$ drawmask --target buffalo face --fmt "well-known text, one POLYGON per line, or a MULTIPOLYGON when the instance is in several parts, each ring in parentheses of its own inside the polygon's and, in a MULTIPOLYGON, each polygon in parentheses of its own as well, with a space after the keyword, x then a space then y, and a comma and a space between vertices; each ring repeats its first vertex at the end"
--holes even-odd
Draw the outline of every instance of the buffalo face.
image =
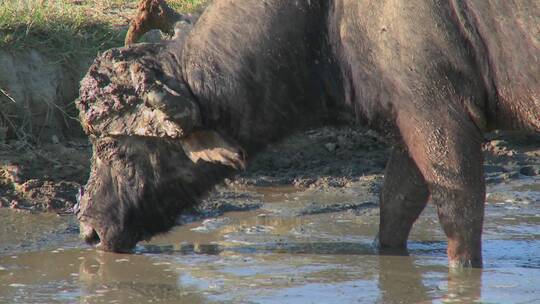
POLYGON ((99 248, 109 251, 122 252, 131 250, 138 241, 167 230, 174 225, 176 216, 186 208, 194 204, 202 193, 211 186, 213 179, 194 178, 206 174, 205 164, 194 164, 185 154, 180 140, 200 125, 199 111, 194 99, 182 78, 177 54, 170 52, 160 52, 167 48, 167 44, 137 45, 129 48, 113 49, 98 57, 81 83, 80 98, 77 103, 83 128, 90 138, 93 146, 93 157, 90 178, 81 197, 77 213, 80 223, 82 237, 89 243, 99 244, 99 248))
POLYGON ((81 197, 78 216, 82 238, 89 244, 97 244, 97 248, 107 251, 128 252, 132 250, 137 242, 168 230, 173 226, 178 215, 195 204, 209 187, 213 186, 223 169, 204 162, 194 163, 186 156, 180 144, 163 139, 136 137, 106 137, 94 140, 94 149, 93 164, 90 178, 81 197))

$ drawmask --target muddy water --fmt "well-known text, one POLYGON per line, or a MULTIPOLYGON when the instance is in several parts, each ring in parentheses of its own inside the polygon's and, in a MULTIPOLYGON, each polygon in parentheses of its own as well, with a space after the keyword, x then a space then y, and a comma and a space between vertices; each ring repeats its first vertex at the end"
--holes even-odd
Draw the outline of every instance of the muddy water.
POLYGON ((222 216, 190 223, 177 227, 170 233, 138 246, 134 255, 100 253, 80 243, 73 218, 48 215, 27 215, 0 209, 3 227, 0 231, 0 303, 317 303, 439 303, 446 302, 469 303, 540 303, 540 179, 521 179, 489 188, 484 238, 484 269, 449 273, 445 253, 445 239, 439 227, 434 209, 430 206, 418 221, 411 235, 408 256, 399 254, 378 255, 371 245, 378 226, 378 209, 370 202, 376 199, 365 195, 361 188, 322 191, 314 190, 298 192, 293 189, 250 188, 241 190, 261 202, 263 206, 255 211, 226 213, 222 216))

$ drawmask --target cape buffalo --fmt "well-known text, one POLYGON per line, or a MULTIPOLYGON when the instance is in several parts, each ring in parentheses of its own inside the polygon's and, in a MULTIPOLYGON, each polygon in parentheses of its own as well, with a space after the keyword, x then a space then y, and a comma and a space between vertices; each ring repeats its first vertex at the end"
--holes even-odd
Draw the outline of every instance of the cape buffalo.
POLYGON ((300 129, 334 123, 350 113, 388 137, 394 146, 381 196, 379 241, 381 247, 405 247, 410 229, 429 199, 436 205, 441 225, 448 238, 448 257, 451 266, 482 266, 481 239, 485 194, 481 147, 484 132, 495 129, 516 129, 540 132, 540 1, 323 0, 215 0, 206 10, 188 35, 158 44, 139 44, 106 52, 97 59, 82 82, 78 106, 82 123, 93 144, 93 166, 78 212, 83 238, 104 250, 122 252, 131 250, 137 242, 170 229, 181 212, 199 201, 212 186, 246 164, 247 156, 252 157, 269 143, 300 129))

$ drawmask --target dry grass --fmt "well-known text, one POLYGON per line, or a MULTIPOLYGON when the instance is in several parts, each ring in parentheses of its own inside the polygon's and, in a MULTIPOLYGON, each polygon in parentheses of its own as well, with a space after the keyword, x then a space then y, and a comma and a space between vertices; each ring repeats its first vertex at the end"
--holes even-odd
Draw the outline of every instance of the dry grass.
MULTIPOLYGON (((99 51, 113 47, 122 45, 127 26, 139 0, 0 0, 0 49, 19 50, 27 48, 38 49, 56 59, 62 62, 73 60, 79 56, 88 57, 95 56, 99 51)), ((179 11, 187 12, 199 9, 206 0, 168 0, 169 4, 179 11)))

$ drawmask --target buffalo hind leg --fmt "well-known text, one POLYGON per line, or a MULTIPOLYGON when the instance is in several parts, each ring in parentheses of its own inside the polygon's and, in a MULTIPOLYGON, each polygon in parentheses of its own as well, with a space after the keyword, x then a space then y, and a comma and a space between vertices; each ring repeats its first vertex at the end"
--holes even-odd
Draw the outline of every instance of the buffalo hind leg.
POLYGON ((413 224, 427 204, 429 194, 428 189, 423 177, 418 168, 405 149, 401 147, 394 147, 391 157, 387 165, 384 184, 380 200, 380 209, 379 244, 381 249, 390 248, 406 248, 406 244, 408 236, 413 224))
POLYGON ((482 134, 467 114, 456 111, 447 112, 432 113, 430 117, 415 117, 411 115, 401 115, 398 124, 403 138, 411 155, 423 176, 428 186, 431 200, 437 208, 440 223, 448 239, 447 253, 451 267, 482 267, 481 244, 481 239, 484 211, 485 187, 482 162, 483 158, 481 148, 482 134))

